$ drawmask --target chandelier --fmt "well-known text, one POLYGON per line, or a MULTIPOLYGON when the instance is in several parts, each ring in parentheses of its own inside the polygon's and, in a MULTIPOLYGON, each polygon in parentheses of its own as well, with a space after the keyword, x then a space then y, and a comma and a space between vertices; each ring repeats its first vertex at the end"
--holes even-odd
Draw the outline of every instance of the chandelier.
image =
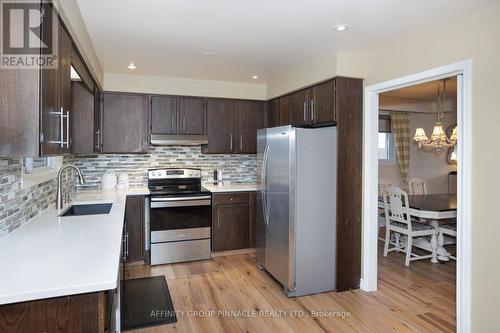
POLYGON ((449 138, 445 132, 443 123, 444 113, 444 107, 446 95, 446 78, 442 82, 443 89, 438 83, 437 94, 437 120, 434 125, 433 131, 430 140, 426 134, 424 128, 417 128, 414 137, 414 141, 420 150, 432 152, 438 154, 453 147, 457 144, 457 128, 455 125, 449 138))

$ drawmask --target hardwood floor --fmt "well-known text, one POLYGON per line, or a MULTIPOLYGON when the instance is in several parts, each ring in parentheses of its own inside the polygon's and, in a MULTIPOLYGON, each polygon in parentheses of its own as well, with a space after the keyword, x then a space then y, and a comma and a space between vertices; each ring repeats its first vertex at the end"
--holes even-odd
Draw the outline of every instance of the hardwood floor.
POLYGON ((392 252, 387 258, 379 255, 379 291, 368 293, 358 290, 337 293, 333 292, 297 298, 287 298, 277 283, 266 273, 256 268, 253 253, 216 257, 211 260, 151 267, 143 265, 130 266, 127 270, 128 278, 165 275, 178 318, 178 323, 132 331, 137 333, 170 332, 377 332, 456 332, 455 303, 455 263, 432 264, 428 261, 414 261, 409 268, 404 267, 404 255, 392 252), (233 310, 233 313, 217 313, 221 310, 233 310), (263 313, 263 316, 253 316, 254 313, 263 313))

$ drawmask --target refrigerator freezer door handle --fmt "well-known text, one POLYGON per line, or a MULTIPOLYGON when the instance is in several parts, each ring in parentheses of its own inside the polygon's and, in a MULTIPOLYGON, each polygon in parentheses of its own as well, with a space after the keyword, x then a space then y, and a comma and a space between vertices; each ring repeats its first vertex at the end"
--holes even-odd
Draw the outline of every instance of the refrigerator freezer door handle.
POLYGON ((267 199, 266 194, 267 196, 267 163, 269 151, 269 146, 266 145, 264 152, 263 159, 261 175, 261 195, 262 203, 264 218, 264 222, 267 226, 268 224, 267 199))

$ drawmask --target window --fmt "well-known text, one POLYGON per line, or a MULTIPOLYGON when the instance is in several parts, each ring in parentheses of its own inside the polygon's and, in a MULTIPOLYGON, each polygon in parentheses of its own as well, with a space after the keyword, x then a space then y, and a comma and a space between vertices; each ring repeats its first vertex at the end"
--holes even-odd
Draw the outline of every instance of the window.
POLYGON ((388 161, 392 162, 394 155, 394 143, 392 131, 391 126, 391 119, 389 115, 380 115, 379 118, 378 148, 378 157, 379 161, 388 161))
POLYGON ((378 133, 378 159, 381 160, 386 160, 388 161, 392 160, 394 147, 393 142, 393 137, 392 133, 378 133))
POLYGON ((41 183, 47 181, 56 177, 59 169, 62 165, 62 157, 56 157, 28 158, 23 158, 23 166, 22 185, 25 190, 30 187, 41 183))
POLYGON ((23 165, 25 173, 30 174, 39 172, 43 169, 48 167, 48 159, 47 157, 44 157, 40 158, 25 158, 23 162, 24 162, 23 165))
POLYGON ((62 157, 57 156, 55 157, 51 157, 29 158, 24 158, 23 163, 23 172, 26 174, 30 174, 43 173, 57 171, 62 165, 62 157))

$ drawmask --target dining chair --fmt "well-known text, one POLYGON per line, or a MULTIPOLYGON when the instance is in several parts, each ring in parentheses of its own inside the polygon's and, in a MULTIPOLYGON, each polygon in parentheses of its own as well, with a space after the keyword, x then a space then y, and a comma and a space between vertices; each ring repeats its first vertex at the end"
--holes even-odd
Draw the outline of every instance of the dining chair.
POLYGON ((408 196, 406 192, 399 188, 394 186, 390 186, 385 190, 383 195, 386 225, 386 230, 384 250, 385 258, 390 251, 394 251, 406 253, 405 265, 409 267, 410 261, 424 259, 428 259, 433 257, 433 255, 419 255, 412 253, 413 238, 435 235, 436 229, 432 225, 411 220, 410 210, 408 196), (390 241, 391 232, 398 234, 406 235, 405 250, 400 247, 397 236, 395 246, 389 249, 390 241))
POLYGON ((408 182, 409 188, 409 193, 412 195, 416 195, 427 194, 427 190, 425 181, 423 179, 419 178, 413 178, 408 182))
POLYGON ((379 179, 378 184, 378 194, 381 198, 383 196, 383 192, 389 187, 393 185, 394 184, 390 181, 385 179, 379 179))
MULTIPOLYGON (((384 194, 385 189, 393 185, 391 181, 384 179, 379 179, 378 186, 378 194, 381 198, 384 194)), ((378 235, 380 232, 380 228, 384 226, 385 226, 386 221, 385 223, 384 209, 379 208, 378 215, 378 235)), ((382 237, 378 237, 379 240, 383 241, 386 240, 382 237)))
MULTIPOLYGON (((456 223, 449 223, 451 224, 446 224, 440 225, 439 230, 439 232, 440 236, 445 235, 451 236, 456 238, 457 236, 457 228, 456 223)), ((439 246, 443 246, 444 242, 444 240, 438 238, 438 244, 439 246)), ((456 256, 452 255, 448 256, 455 261, 456 261, 456 256)))

